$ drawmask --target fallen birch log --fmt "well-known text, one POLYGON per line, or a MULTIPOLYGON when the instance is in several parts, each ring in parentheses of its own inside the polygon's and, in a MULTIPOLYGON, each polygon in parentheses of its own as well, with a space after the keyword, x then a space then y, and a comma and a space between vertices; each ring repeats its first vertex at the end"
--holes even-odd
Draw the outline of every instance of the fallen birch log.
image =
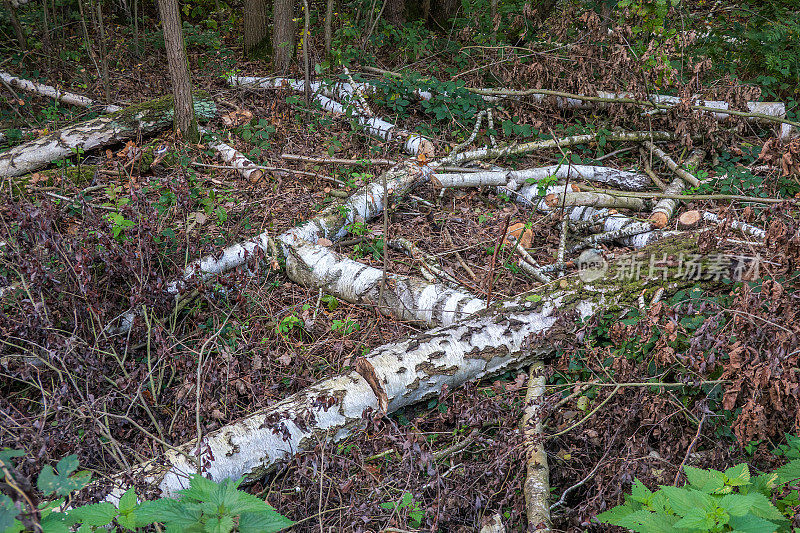
MULTIPOLYGON (((242 176, 252 182, 257 182, 263 177, 264 171, 257 165, 240 152, 227 144, 219 140, 213 139, 208 141, 208 146, 216 152, 224 162, 230 165, 242 176)), ((206 135, 210 134, 207 130, 200 128, 201 133, 206 135)))
MULTIPOLYGON (((685 170, 681 168, 665 153, 650 143, 644 144, 667 165, 678 177, 671 182, 663 192, 668 195, 680 195, 686 188, 689 183, 695 186, 699 186, 699 180, 694 176, 685 170)), ((649 218, 654 227, 658 229, 665 227, 673 215, 675 210, 679 204, 679 200, 671 198, 662 198, 655 206, 649 218)), ((686 165, 690 167, 699 165, 705 156, 705 151, 696 148, 686 161, 686 165)))
MULTIPOLYGON (((351 371, 319 382, 236 423, 228 425, 205 436, 202 443, 204 471, 214 481, 244 477, 248 482, 262 478, 290 456, 329 440, 337 442, 364 425, 370 412, 381 411, 390 413, 438 394, 445 385, 451 389, 466 383, 524 367, 554 352, 553 337, 573 335, 580 322, 594 315, 635 305, 640 294, 651 295, 664 286, 671 291, 698 284, 708 287, 713 281, 688 279, 677 275, 677 261, 663 265, 669 274, 666 279, 613 280, 609 275, 586 284, 574 275, 539 292, 542 299, 534 303, 524 295, 487 309, 453 325, 434 328, 419 335, 375 348, 355 365, 361 372, 351 371)), ((114 479, 114 488, 106 499, 117 500, 130 485, 130 480, 157 487, 163 496, 172 496, 188 486, 188 477, 198 469, 193 458, 199 443, 190 442, 165 452, 163 457, 137 466, 114 479)), ((698 250, 695 239, 690 236, 659 243, 651 251, 660 257, 691 253, 698 250)))
POLYGON ((351 303, 375 307, 384 314, 403 320, 423 323, 429 326, 453 324, 486 307, 486 301, 459 290, 455 290, 440 283, 429 283, 416 277, 387 274, 384 288, 381 292, 381 285, 384 275, 383 271, 353 260, 324 247, 304 241, 290 234, 278 238, 284 245, 287 275, 292 281, 307 287, 321 288, 327 293, 351 303))
POLYGON ((720 225, 729 224, 731 228, 741 232, 741 233, 763 240, 766 238, 766 234, 765 230, 743 222, 733 220, 729 221, 726 219, 722 219, 714 213, 705 211, 702 216, 703 219, 720 225))
POLYGON ((526 475, 523 487, 526 505, 526 511, 528 526, 528 531, 539 533, 549 532, 551 525, 549 503, 549 470, 542 429, 542 422, 543 416, 541 403, 545 394, 546 380, 543 364, 535 361, 530 367, 521 428, 525 439, 526 463, 526 475))
MULTIPOLYGON (((432 166, 438 167, 449 164, 454 164, 483 159, 493 159, 548 149, 556 149, 574 145, 591 143, 597 140, 599 134, 587 134, 561 138, 536 141, 520 144, 514 144, 503 147, 494 148, 486 147, 467 152, 451 154, 436 161, 432 166)), ((669 141, 677 139, 675 133, 659 131, 637 131, 635 132, 614 132, 605 135, 606 141, 619 142, 669 141)))
MULTIPOLYGON (((491 98, 502 98, 531 96, 538 102, 553 101, 558 108, 586 108, 592 106, 603 107, 616 104, 630 104, 665 111, 675 107, 682 102, 682 98, 666 95, 650 94, 643 100, 635 98, 632 93, 617 93, 598 91, 597 96, 593 96, 541 89, 516 90, 502 89, 489 89, 467 88, 470 92, 491 98)), ((746 103, 747 111, 733 110, 728 102, 703 99, 693 95, 689 108, 712 115, 715 120, 723 120, 735 115, 751 121, 766 124, 782 123, 780 136, 783 140, 790 136, 793 128, 800 128, 800 123, 786 119, 786 105, 781 102, 765 102, 751 101, 746 103)))
MULTIPOLYGON (((564 212, 569 221, 582 223, 590 222, 596 225, 602 225, 601 233, 594 235, 582 240, 567 251, 571 253, 586 247, 605 242, 617 241, 624 245, 639 248, 643 247, 664 236, 661 232, 655 231, 649 222, 640 221, 605 208, 597 208, 588 206, 565 207, 564 212)), ((544 192, 544 197, 540 196, 538 185, 527 185, 517 192, 517 201, 530 206, 543 213, 550 213, 561 209, 558 205, 554 207, 548 203, 547 197, 551 195, 560 195, 572 192, 569 188, 564 185, 548 187, 544 192)))
MULTIPOLYGON (((87 97, 60 90, 50 86, 15 77, 0 71, 0 77, 10 84, 19 88, 72 105, 87 108, 95 107, 98 103, 87 97)), ((232 166, 244 177, 253 181, 258 181, 263 175, 263 170, 245 156, 230 146, 218 140, 211 140, 208 146, 218 153, 221 159, 232 166)), ((115 105, 109 105, 99 109, 105 113, 112 113, 123 109, 115 105)), ((201 128, 202 134, 209 134, 206 130, 201 128)), ((0 132, 0 142, 4 141, 3 136, 0 132)))
POLYGON ((615 169, 609 167, 582 165, 553 165, 542 167, 520 170, 498 171, 486 171, 467 173, 435 173, 434 177, 442 187, 462 188, 488 186, 502 186, 515 190, 530 181, 539 181, 554 176, 560 179, 595 181, 612 185, 621 189, 638 191, 646 190, 651 183, 651 179, 646 175, 634 172, 615 169))
MULTIPOLYGON (((314 93, 314 100, 326 111, 342 115, 347 115, 349 110, 351 115, 367 134, 387 142, 397 139, 403 139, 403 150, 407 153, 413 155, 423 154, 428 158, 433 158, 435 151, 433 143, 428 139, 418 134, 404 130, 378 117, 372 116, 370 112, 361 108, 350 85, 346 83, 336 83, 333 88, 315 81, 311 86, 314 93), (348 108, 331 98, 344 96, 348 96, 352 105, 348 108)), ((305 91, 305 83, 301 81, 282 78, 258 78, 230 76, 229 81, 233 86, 244 87, 271 88, 286 86, 296 91, 305 91)))
POLYGON ((6 72, 0 71, 0 80, 1 80, 13 87, 45 97, 54 99, 66 104, 87 108, 97 107, 102 113, 112 113, 123 109, 119 106, 111 105, 97 106, 96 102, 90 98, 66 91, 47 85, 14 76, 6 72))
MULTIPOLYGON (((348 226, 358 219, 369 220, 383 212, 384 182, 388 197, 392 200, 402 197, 417 183, 429 177, 431 173, 429 168, 409 162, 404 162, 390 169, 375 180, 365 185, 356 191, 343 203, 327 207, 316 216, 297 227, 291 229, 277 238, 280 242, 289 237, 315 244, 321 239, 327 239, 333 242, 342 238, 348 233, 348 226)), ((194 262, 185 268, 183 280, 168 285, 168 290, 173 293, 177 293, 187 279, 197 275, 204 280, 243 265, 255 253, 259 251, 268 254, 273 252, 270 248, 270 232, 264 232, 258 236, 225 248, 221 253, 207 256, 194 262)))
POLYGON ((633 197, 614 196, 607 194, 591 192, 568 192, 566 193, 554 194, 548 195, 545 199, 548 204, 551 208, 556 208, 562 206, 570 207, 579 206, 588 206, 598 208, 603 208, 626 209, 636 211, 640 211, 644 209, 644 199, 633 197))
MULTIPOLYGON (((174 112, 172 95, 134 105, 104 116, 75 125, 66 127, 34 140, 16 146, 0 154, 0 178, 23 175, 43 167, 56 160, 72 156, 79 149, 86 151, 133 138, 140 134, 150 134, 171 126, 174 112)), ((206 94, 196 94, 194 100, 195 113, 199 119, 210 119, 215 115, 216 109, 214 102, 206 94)))

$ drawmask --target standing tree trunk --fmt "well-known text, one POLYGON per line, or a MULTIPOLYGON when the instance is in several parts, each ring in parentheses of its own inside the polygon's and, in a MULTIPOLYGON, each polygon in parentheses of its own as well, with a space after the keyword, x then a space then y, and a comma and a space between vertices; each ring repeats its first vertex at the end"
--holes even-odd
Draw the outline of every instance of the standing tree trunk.
POLYGON ((175 111, 174 118, 174 128, 176 132, 180 131, 184 138, 191 142, 196 142, 200 139, 197 124, 194 114, 193 101, 191 89, 191 79, 182 32, 177 0, 158 0, 158 4, 162 22, 169 72, 173 90, 175 111))
POLYGON ((248 57, 253 57, 262 51, 266 43, 269 36, 269 7, 268 0, 244 0, 244 46, 245 52, 248 57))
POLYGON ((326 9, 326 13, 324 23, 324 35, 325 43, 324 41, 326 58, 330 59, 332 50, 332 22, 334 6, 334 0, 327 0, 326 9))
POLYGON ((274 6, 273 17, 274 21, 273 32, 273 65, 276 72, 286 72, 289 68, 292 59, 294 55, 295 43, 295 29, 293 20, 294 6, 294 0, 274 0, 274 6))
POLYGON ((16 10, 9 0, 2 0, 3 5, 8 12, 13 26, 20 49, 24 51, 27 50, 27 43, 23 29, 16 15, 16 10))

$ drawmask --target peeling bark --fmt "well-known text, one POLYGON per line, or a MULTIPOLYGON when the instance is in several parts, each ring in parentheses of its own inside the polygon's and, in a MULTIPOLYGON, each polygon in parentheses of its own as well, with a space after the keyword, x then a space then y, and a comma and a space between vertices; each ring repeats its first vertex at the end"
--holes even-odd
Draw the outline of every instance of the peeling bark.
MULTIPOLYGON (((131 106, 107 115, 72 126, 68 126, 52 133, 14 147, 0 154, 0 177, 18 176, 41 168, 56 160, 72 156, 75 149, 89 150, 129 139, 141 134, 149 134, 166 128, 171 125, 174 113, 172 96, 168 96, 131 106)), ((195 100, 195 110, 198 116, 209 119, 215 115, 215 103, 206 96, 199 94, 195 100)))
MULTIPOLYGON (((554 340, 574 334, 580 319, 635 305, 640 294, 651 295, 664 286, 671 291, 697 284, 711 284, 677 276, 675 261, 665 282, 661 278, 619 282, 605 277, 586 284, 576 276, 565 278, 561 284, 549 287, 538 303, 528 301, 524 295, 484 310, 456 324, 434 328, 414 337, 381 346, 371 351, 365 359, 374 369, 387 400, 387 413, 417 403, 437 394, 445 384, 452 389, 465 383, 524 367, 554 351, 554 340)), ((369 383, 357 372, 349 372, 319 382, 238 422, 204 436, 202 449, 212 452, 203 456, 206 474, 215 481, 243 477, 249 481, 260 479, 289 456, 317 445, 321 441, 342 439, 356 429, 364 426, 366 418, 379 407, 378 399, 369 383)), ((198 447, 195 441, 166 452, 161 458, 137 466, 114 480, 115 487, 107 499, 116 500, 130 486, 126 480, 134 479, 158 487, 163 495, 170 496, 188 486, 188 477, 197 470, 192 457, 198 447)), ((656 244, 651 252, 676 257, 678 252, 691 253, 697 251, 696 241, 691 236, 656 244)))
POLYGON ((384 314, 403 320, 418 322, 428 325, 450 325, 486 307, 486 302, 462 291, 452 289, 441 283, 428 283, 416 277, 387 274, 384 290, 380 287, 384 272, 378 269, 350 259, 325 247, 308 243, 290 234, 279 238, 284 245, 286 264, 286 272, 289 278, 304 286, 321 288, 327 293, 352 303, 374 306, 384 314))

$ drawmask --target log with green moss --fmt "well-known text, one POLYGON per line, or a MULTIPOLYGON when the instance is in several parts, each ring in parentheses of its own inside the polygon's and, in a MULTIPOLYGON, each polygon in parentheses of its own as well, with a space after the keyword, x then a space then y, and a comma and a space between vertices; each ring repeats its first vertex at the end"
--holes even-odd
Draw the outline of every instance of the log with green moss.
MULTIPOLYGON (((0 154, 0 178, 20 176, 44 167, 54 161, 75 155, 80 151, 84 152, 130 139, 142 135, 148 135, 170 127, 173 121, 174 109, 172 96, 166 96, 161 98, 130 106, 113 113, 75 125, 66 127, 32 141, 24 143, 0 154)), ((215 115, 216 109, 214 102, 207 94, 199 93, 194 96, 195 112, 198 120, 209 119, 215 115)))

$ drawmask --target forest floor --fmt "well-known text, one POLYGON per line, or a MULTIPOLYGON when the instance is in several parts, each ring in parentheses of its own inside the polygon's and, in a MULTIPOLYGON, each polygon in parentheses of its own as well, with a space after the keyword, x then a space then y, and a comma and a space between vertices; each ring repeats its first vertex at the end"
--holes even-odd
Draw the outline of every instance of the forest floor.
MULTIPOLYGON (((295 284, 270 268, 232 272, 195 287, 201 295, 179 314, 163 288, 190 261, 267 230, 277 236, 388 168, 385 164, 314 164, 281 158, 282 154, 349 159, 406 159, 397 143, 380 143, 351 128, 349 119, 324 113, 289 90, 246 90, 230 88, 214 65, 214 47, 189 44, 194 85, 215 97, 221 112, 207 128, 258 163, 275 169, 253 183, 220 162, 206 144, 191 145, 167 133, 84 155, 63 164, 98 165, 91 182, 33 181, 26 190, 0 189, 0 242, 9 243, 0 256, 0 285, 24 279, 23 294, 4 300, 0 327, 0 446, 26 450, 22 471, 29 474, 73 452, 99 478, 161 453, 160 440, 176 445, 193 439, 198 419, 207 433, 347 368, 370 349, 425 329, 295 284), (127 335, 111 336, 105 327, 130 308, 147 310, 127 335), (138 150, 167 144, 170 156, 144 173, 138 170, 138 150), (197 369, 198 352, 213 354, 197 369)), ((687 198, 679 210, 711 211, 768 229, 767 246, 756 244, 725 226, 704 237, 704 249, 761 258, 762 277, 712 293, 671 295, 645 312, 595 317, 547 361, 548 395, 543 402, 555 531, 601 530, 591 517, 619 503, 635 477, 651 487, 674 484, 683 465, 723 469, 742 461, 766 471, 782 461, 770 452, 797 428, 800 397, 796 272, 799 248, 796 204, 745 204, 687 198)), ((250 489, 298 524, 294 531, 475 530, 497 512, 510 531, 524 531, 524 451, 520 423, 527 382, 525 374, 512 373, 443 393, 438 398, 388 416, 375 416, 350 437, 294 456, 279 472, 250 489), (433 456, 467 440, 463 449, 433 456)), ((537 213, 488 188, 443 191, 428 182, 391 210, 387 223, 388 238, 405 237, 439 259, 443 269, 479 296, 508 297, 537 287, 507 246, 495 252, 507 223, 528 222, 533 232, 531 255, 542 265, 554 262, 562 227, 557 217, 537 213)), ((697 192, 791 198, 800 188, 784 162, 799 146, 779 146, 773 130, 735 121, 720 125, 686 109, 646 116, 631 106, 569 110, 524 100, 506 101, 494 116, 499 141, 513 142, 622 127, 704 134, 709 157, 696 172, 707 180, 697 192)), ((465 61, 434 56, 410 66, 421 76, 453 77, 470 86, 540 87, 575 92, 648 89, 641 79, 658 75, 658 67, 643 73, 643 58, 629 57, 611 36, 610 55, 586 39, 572 46, 568 62, 541 44, 526 50, 474 49, 465 61)), ((170 93, 163 49, 152 49, 138 62, 130 63, 122 46, 110 49, 112 100, 131 103, 170 93)), ((475 119, 455 113, 438 120, 434 109, 377 98, 371 102, 375 113, 412 131, 426 131, 441 156, 471 132, 475 119)), ((400 274, 419 274, 420 264, 392 247, 385 251, 383 218, 351 228, 351 236, 333 248, 362 262, 400 274)), ((568 160, 623 168, 640 167, 639 150, 608 141, 520 156, 496 163, 524 169, 568 160)), ((5 126, 49 129, 84 118, 87 111, 0 89, 5 126)), ((96 97, 103 93, 98 81, 85 88, 73 65, 62 62, 38 70, 38 79, 96 97)), ((722 81, 711 86, 700 68, 689 83, 709 97, 737 102, 758 96, 752 87, 722 81)), ((392 72, 409 67, 386 46, 369 62, 392 72)), ((263 62, 238 62, 241 75, 270 76, 263 62)), ((223 34, 216 54, 242 54, 235 37, 223 34)), ((676 160, 685 159, 690 141, 664 144, 676 160)), ((361 79, 385 79, 351 64, 361 79)), ((488 132, 483 127, 473 147, 488 143, 488 132)), ((621 247, 603 246, 608 255, 624 253, 621 247)), ((673 178, 665 168, 655 169, 666 182, 673 178)), ((602 29, 589 20, 587 37, 602 29)), ((110 26, 110 42, 122 42, 110 26)))

